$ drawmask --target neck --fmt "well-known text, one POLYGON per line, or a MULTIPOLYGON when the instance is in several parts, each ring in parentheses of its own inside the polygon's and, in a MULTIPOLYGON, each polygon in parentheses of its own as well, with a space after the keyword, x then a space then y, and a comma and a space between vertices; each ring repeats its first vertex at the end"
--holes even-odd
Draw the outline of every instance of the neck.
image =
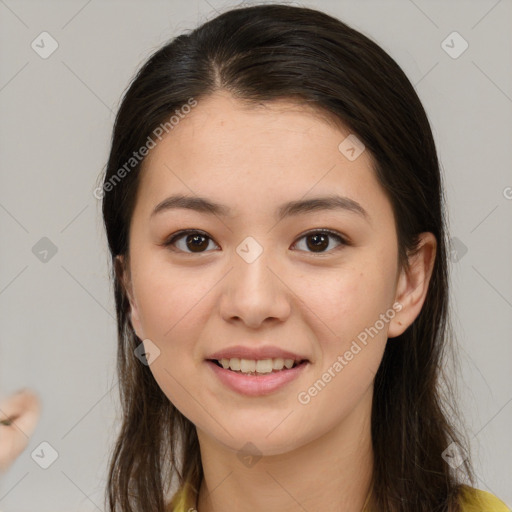
POLYGON ((196 505, 197 512, 218 512, 235 509, 240 512, 252 512, 259 509, 268 512, 295 512, 299 509, 306 510, 339 510, 345 512, 361 512, 370 491, 373 463, 373 454, 371 442, 371 394, 373 390, 369 388, 369 399, 361 401, 356 409, 342 422, 308 443, 282 454, 263 456, 249 467, 241 465, 236 452, 215 441, 203 431, 198 430, 204 476, 202 480, 196 505))

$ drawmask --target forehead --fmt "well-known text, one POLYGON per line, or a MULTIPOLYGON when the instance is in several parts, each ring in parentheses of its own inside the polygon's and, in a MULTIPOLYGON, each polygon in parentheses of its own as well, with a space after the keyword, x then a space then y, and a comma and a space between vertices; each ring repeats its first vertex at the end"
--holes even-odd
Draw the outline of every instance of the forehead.
POLYGON ((315 108, 306 101, 278 100, 256 103, 238 99, 225 92, 218 92, 200 100, 188 113, 178 118, 174 116, 175 123, 173 127, 147 156, 143 164, 144 169, 169 157, 180 163, 193 160, 198 161, 205 160, 211 163, 206 167, 211 168, 216 164, 222 163, 226 166, 230 163, 236 163, 238 167, 248 167, 252 158, 272 160, 278 163, 284 160, 294 159, 297 164, 305 152, 313 148, 318 148, 311 155, 311 162, 323 152, 327 158, 339 155, 338 144, 350 133, 333 114, 315 108))
POLYGON ((148 154, 143 164, 139 194, 154 205, 169 195, 177 192, 189 195, 207 196, 220 203, 243 206, 249 201, 261 208, 265 201, 298 199, 308 194, 319 195, 335 192, 364 201, 363 196, 373 193, 383 195, 373 172, 373 160, 367 150, 352 162, 340 151, 339 146, 351 133, 328 114, 307 104, 289 100, 281 100, 256 104, 241 101, 226 93, 217 93, 200 100, 148 154))

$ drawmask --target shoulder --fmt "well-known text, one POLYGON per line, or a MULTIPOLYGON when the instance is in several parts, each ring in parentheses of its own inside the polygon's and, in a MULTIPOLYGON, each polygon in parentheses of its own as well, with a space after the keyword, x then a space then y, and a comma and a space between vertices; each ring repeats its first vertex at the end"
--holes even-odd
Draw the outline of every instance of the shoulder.
POLYGON ((166 507, 166 512, 188 512, 195 511, 194 504, 195 500, 193 490, 187 481, 184 485, 177 490, 171 500, 166 507))
MULTIPOLYGON (((505 503, 489 492, 466 486, 462 486, 460 493, 460 512, 512 512, 510 508, 505 503)), ((167 512, 187 512, 191 510, 195 510, 193 506, 191 508, 191 502, 190 490, 186 484, 176 492, 171 501, 166 508, 167 512)))
POLYGON ((461 512, 512 512, 505 503, 489 492, 466 486, 461 489, 461 497, 460 501, 461 507, 461 512))

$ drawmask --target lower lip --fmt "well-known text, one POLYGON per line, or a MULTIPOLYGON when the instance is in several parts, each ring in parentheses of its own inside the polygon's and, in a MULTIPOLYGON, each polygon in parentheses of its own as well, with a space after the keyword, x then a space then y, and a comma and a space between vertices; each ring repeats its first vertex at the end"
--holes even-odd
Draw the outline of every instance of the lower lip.
POLYGON ((223 368, 211 361, 205 361, 215 373, 223 384, 235 391, 246 396, 260 396, 269 394, 280 389, 288 383, 298 377, 304 370, 309 362, 304 362, 291 369, 284 369, 280 371, 267 374, 257 375, 249 375, 223 368))

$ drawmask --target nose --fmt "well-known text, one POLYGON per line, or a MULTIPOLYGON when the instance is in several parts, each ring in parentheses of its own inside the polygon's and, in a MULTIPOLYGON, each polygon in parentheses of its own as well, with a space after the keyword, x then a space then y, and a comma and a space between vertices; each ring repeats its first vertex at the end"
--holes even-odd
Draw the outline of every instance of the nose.
POLYGON ((233 268, 224 281, 222 293, 220 300, 220 311, 223 318, 228 322, 241 321, 253 330, 259 327, 265 322, 284 322, 290 314, 291 308, 292 292, 284 277, 283 273, 274 259, 270 258, 269 251, 264 250, 255 260, 235 254, 233 258, 233 268))

